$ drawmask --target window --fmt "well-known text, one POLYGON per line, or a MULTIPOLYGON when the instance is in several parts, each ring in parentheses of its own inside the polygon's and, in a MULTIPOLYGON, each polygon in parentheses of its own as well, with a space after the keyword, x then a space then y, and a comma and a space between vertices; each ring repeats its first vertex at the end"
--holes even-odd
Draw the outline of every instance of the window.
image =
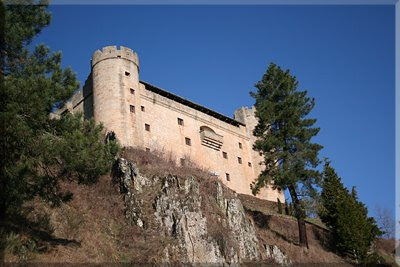
POLYGON ((250 162, 248 162, 248 167, 252 167, 252 163, 250 162))
POLYGON ((118 58, 121 58, 121 55, 117 55, 118 58))
POLYGON ((150 131, 150 125, 149 124, 145 124, 145 129, 146 131, 150 131))
POLYGON ((185 166, 186 161, 185 160, 184 158, 181 158, 180 161, 181 166, 185 166))
POLYGON ((222 152, 223 158, 227 159, 228 158, 227 153, 228 152, 222 152))
POLYGON ((226 180, 229 181, 230 181, 230 174, 228 173, 226 173, 226 180))
POLYGON ((242 149, 242 143, 239 142, 238 144, 240 149, 242 149))
POLYGON ((262 152, 259 152, 259 155, 262 156, 262 152))
POLYGON ((125 71, 125 76, 130 76, 130 73, 127 71, 125 71))
POLYGON ((186 145, 191 146, 191 139, 186 137, 185 136, 185 141, 186 145))
POLYGON ((184 126, 184 123, 183 119, 179 118, 178 119, 177 117, 178 125, 183 126, 184 126))
POLYGON ((238 157, 238 163, 241 164, 242 164, 242 158, 240 157, 238 157))
POLYGON ((131 113, 135 113, 135 106, 131 105, 130 106, 130 111, 131 113))
POLYGON ((130 93, 133 94, 135 93, 135 90, 132 88, 130 88, 130 93))
POLYGON ((146 152, 150 152, 150 148, 146 148, 148 147, 145 148, 146 152))
POLYGON ((145 112, 145 107, 143 106, 141 106, 141 111, 144 112, 145 112))

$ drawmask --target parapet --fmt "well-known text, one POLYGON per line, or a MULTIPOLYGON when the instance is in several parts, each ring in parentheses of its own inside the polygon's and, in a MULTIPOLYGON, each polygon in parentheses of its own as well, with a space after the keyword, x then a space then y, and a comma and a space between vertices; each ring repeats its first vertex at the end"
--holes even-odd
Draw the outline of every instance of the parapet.
POLYGON ((102 50, 99 50, 95 51, 92 57, 92 61, 91 62, 92 68, 99 62, 106 59, 115 58, 120 58, 125 59, 131 61, 138 67, 139 67, 139 59, 137 53, 132 50, 132 49, 122 46, 119 47, 119 49, 115 46, 107 46, 102 48, 102 50))
POLYGON ((235 120, 239 121, 245 124, 246 124, 247 118, 248 117, 255 117, 255 108, 253 105, 251 108, 244 106, 235 110, 234 115, 235 120))

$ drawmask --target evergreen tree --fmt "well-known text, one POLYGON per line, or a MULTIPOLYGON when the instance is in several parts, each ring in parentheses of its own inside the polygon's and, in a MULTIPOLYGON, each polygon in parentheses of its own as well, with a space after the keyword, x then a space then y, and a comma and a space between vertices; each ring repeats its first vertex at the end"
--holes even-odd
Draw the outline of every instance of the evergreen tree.
POLYGON ((289 216, 290 214, 289 210, 289 206, 287 202, 285 204, 285 214, 289 216))
POLYGON ((282 204, 279 198, 277 198, 278 212, 279 214, 283 214, 282 204))
POLYGON ((272 62, 262 78, 255 86, 258 91, 250 93, 255 99, 256 116, 258 123, 254 130, 254 134, 257 138, 253 149, 263 152, 265 169, 251 186, 253 194, 257 194, 261 188, 270 184, 289 191, 298 223, 299 233, 299 241, 301 246, 308 246, 305 222, 305 212, 301 202, 301 195, 307 194, 312 196, 315 192, 314 186, 320 182, 320 173, 314 169, 319 163, 318 153, 322 146, 311 142, 311 138, 319 133, 319 128, 312 128, 317 120, 305 118, 314 107, 314 99, 307 98, 307 91, 297 91, 298 82, 295 77, 290 75, 289 70, 284 71, 272 62))
POLYGON ((23 203, 37 196, 42 198, 55 205, 71 198, 71 193, 61 191, 60 182, 65 181, 87 184, 95 183, 97 178, 108 171, 111 163, 118 150, 118 146, 114 141, 104 145, 102 138, 102 127, 95 125, 93 121, 83 121, 82 116, 68 115, 59 120, 50 119, 49 114, 56 103, 64 103, 79 86, 74 73, 68 68, 63 70, 61 66, 61 53, 52 53, 45 45, 39 45, 30 51, 29 46, 33 38, 46 26, 50 24, 50 14, 47 10, 47 3, 30 0, 20 0, 17 5, 5 5, 1 2, 5 24, 1 50, 2 59, 0 101, 0 121, 1 133, 0 138, 1 160, 0 173, 1 177, 0 186, 0 216, 11 215, 19 211, 23 203))
POLYGON ((338 252, 349 257, 361 262, 366 260, 368 251, 371 244, 381 232, 372 217, 368 217, 368 211, 365 205, 358 200, 357 193, 353 186, 351 193, 346 189, 337 174, 328 161, 326 161, 324 166, 322 191, 321 193, 322 207, 319 213, 321 219, 331 230, 332 244, 338 252))

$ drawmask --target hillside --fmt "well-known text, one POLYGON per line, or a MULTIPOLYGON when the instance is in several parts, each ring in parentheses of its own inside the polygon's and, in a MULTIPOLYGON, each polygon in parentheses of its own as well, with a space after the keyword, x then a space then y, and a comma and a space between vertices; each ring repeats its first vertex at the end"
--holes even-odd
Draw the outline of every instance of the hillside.
POLYGON ((277 263, 283 265, 302 263, 335 263, 341 266, 346 265, 346 261, 328 250, 327 244, 328 230, 310 223, 307 224, 310 249, 302 250, 297 244, 297 223, 293 218, 275 214, 273 204, 250 196, 236 194, 205 172, 192 166, 178 167, 170 160, 165 160, 161 156, 139 150, 125 150, 122 158, 117 161, 110 176, 103 176, 95 186, 78 186, 65 183, 64 188, 74 193, 73 201, 54 209, 36 199, 27 206, 27 215, 31 222, 13 225, 24 234, 7 236, 4 258, 5 262, 25 261, 30 262, 110 263, 115 262, 156 263, 228 263, 251 262, 277 263))

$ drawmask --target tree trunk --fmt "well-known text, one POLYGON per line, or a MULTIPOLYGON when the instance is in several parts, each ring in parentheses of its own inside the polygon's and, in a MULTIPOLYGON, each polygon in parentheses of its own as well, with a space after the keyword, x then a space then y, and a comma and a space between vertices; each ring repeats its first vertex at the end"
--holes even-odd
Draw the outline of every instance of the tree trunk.
POLYGON ((308 243, 306 230, 305 219, 305 212, 303 208, 302 208, 299 200, 294 185, 289 185, 288 188, 294 206, 295 214, 296 218, 297 218, 299 234, 299 240, 300 246, 309 248, 308 247, 308 243))

